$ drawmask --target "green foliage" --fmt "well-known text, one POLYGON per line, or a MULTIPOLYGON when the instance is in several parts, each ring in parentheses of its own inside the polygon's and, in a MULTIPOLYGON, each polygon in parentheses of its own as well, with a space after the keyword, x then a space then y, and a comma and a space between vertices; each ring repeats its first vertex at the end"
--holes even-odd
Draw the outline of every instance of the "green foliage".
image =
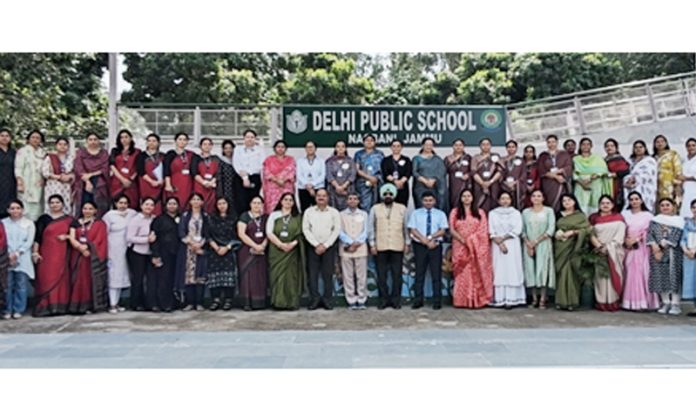
POLYGON ((101 85, 101 80, 107 61, 106 54, 45 53, 29 54, 3 53, 0 57, 0 126, 8 127, 15 133, 14 140, 20 141, 24 134, 33 129, 41 129, 51 139, 61 135, 77 138, 92 130, 105 134, 107 109, 105 93, 101 85))

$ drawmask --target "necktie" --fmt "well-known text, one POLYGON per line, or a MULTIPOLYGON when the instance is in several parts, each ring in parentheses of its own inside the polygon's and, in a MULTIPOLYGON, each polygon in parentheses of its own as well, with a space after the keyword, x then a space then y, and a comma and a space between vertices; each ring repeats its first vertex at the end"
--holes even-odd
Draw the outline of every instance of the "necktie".
POLYGON ((430 236, 431 235, 432 223, 432 218, 431 211, 429 208, 427 211, 426 236, 430 236))

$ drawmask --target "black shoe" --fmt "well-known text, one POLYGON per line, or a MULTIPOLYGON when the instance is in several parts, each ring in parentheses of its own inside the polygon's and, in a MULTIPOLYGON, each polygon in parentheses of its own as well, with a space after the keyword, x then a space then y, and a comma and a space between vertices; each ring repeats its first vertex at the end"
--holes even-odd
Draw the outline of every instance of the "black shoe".
POLYGON ((385 301, 380 301, 378 305, 378 310, 384 310, 388 305, 389 304, 385 301))
POLYGON ((323 303, 324 309, 327 310, 333 310, 332 304, 328 303, 323 303))
POLYGON ((414 301, 412 304, 412 309, 419 309, 423 307, 423 302, 421 301, 414 301))
POLYGON ((307 309, 311 311, 311 310, 315 310, 319 308, 320 305, 320 301, 318 300, 311 302, 307 309))
POLYGON ((400 303, 398 304, 394 304, 392 305, 393 309, 398 310, 402 309, 400 308, 402 307, 400 303))
POLYGON ((160 308, 156 306, 155 306, 153 307, 152 307, 151 311, 154 312, 160 312, 160 308))
POLYGON ((211 311, 215 311, 219 309, 220 307, 220 301, 216 299, 211 304, 209 308, 211 311))
POLYGON ((434 311, 435 310, 440 310, 442 308, 441 303, 434 303, 432 307, 434 311))
POLYGON ((144 307, 140 306, 138 306, 133 310, 139 312, 145 311, 144 307))
POLYGON ((228 311, 232 309, 233 305, 233 304, 231 299, 226 299, 224 303, 222 308, 224 311, 228 311))

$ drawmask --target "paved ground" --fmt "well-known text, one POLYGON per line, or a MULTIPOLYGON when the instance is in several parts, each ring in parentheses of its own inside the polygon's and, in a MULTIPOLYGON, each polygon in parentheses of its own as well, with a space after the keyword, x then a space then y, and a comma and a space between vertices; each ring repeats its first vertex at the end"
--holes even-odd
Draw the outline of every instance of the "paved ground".
POLYGON ((648 313, 580 311, 576 312, 541 311, 523 308, 510 311, 490 309, 476 311, 447 308, 437 312, 427 308, 417 311, 406 308, 399 311, 369 309, 360 313, 346 310, 279 312, 272 311, 246 312, 178 312, 171 314, 134 313, 108 314, 0 321, 0 368, 82 367, 113 368, 316 368, 328 367, 351 368, 395 367, 548 367, 561 366, 584 367, 696 367, 696 320, 684 316, 674 317, 648 313))

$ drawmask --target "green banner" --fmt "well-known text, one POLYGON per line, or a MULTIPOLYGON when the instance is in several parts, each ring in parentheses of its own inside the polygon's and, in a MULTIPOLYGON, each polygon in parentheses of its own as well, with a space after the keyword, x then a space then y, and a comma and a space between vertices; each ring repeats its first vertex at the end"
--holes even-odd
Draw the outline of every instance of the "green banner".
POLYGON ((478 144, 479 140, 486 137, 490 138, 494 146, 504 146, 506 139, 505 109, 499 106, 355 106, 285 105, 283 109, 283 138, 290 147, 302 147, 309 140, 315 141, 319 147, 332 147, 337 140, 342 139, 347 141, 350 146, 361 146, 363 135, 372 134, 376 137, 378 146, 388 146, 394 138, 403 140, 406 146, 419 147, 423 138, 432 137, 438 146, 449 146, 455 139, 462 138, 467 145, 478 144))

